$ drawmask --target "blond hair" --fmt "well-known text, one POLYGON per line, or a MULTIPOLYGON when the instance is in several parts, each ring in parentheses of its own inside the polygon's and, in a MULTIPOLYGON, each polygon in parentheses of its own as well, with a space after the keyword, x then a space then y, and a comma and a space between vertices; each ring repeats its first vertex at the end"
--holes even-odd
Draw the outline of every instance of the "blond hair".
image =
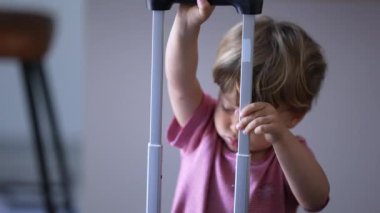
MULTIPOLYGON (((254 58, 253 101, 261 101, 270 103, 277 107, 280 105, 284 105, 294 112, 307 112, 311 107, 313 99, 317 96, 325 75, 326 63, 321 51, 320 46, 300 27, 292 23, 286 22, 277 22, 266 16, 258 16, 256 19, 254 49, 254 58)), ((239 94, 240 71, 241 43, 242 25, 239 23, 229 30, 223 38, 219 47, 215 64, 214 63, 213 75, 215 83, 218 84, 222 92, 226 92, 236 90, 239 94)))

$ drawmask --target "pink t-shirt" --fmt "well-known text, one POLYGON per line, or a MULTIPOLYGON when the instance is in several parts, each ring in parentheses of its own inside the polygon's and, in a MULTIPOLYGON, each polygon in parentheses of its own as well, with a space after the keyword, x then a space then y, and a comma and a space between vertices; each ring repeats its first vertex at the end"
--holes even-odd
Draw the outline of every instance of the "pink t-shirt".
MULTIPOLYGON (((216 101, 207 95, 204 95, 200 105, 192 117, 182 129, 175 118, 170 125, 167 136, 170 144, 180 149, 181 158, 181 162, 177 185, 172 208, 172 212, 185 213, 214 213, 233 212, 234 196, 234 183, 236 159, 236 154, 228 150, 219 136, 216 131, 213 120, 213 116, 216 105, 216 101)), ((249 212, 270 213, 285 213, 296 212, 298 204, 289 187, 273 150, 271 150, 265 158, 259 162, 252 162, 250 168, 250 188, 249 193, 250 197, 249 212)))

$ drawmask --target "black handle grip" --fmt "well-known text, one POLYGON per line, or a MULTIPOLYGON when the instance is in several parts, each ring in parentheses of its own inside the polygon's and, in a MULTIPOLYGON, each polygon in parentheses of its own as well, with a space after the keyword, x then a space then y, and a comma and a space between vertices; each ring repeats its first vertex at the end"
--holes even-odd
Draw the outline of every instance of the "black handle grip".
MULTIPOLYGON (((230 5, 234 6, 238 13, 243 14, 252 14, 250 15, 260 14, 262 11, 263 4, 263 0, 209 0, 210 4, 215 6, 219 5, 221 6, 226 5, 230 5)), ((147 3, 148 9, 153 10, 169 10, 171 7, 173 3, 177 3, 196 4, 196 0, 147 0, 147 3)))

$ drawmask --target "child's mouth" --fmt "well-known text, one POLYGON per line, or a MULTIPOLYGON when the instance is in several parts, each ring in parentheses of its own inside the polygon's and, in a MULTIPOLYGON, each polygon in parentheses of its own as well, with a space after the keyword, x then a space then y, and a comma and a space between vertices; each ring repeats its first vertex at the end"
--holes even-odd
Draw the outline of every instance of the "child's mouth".
POLYGON ((230 143, 234 149, 237 149, 238 147, 238 140, 236 139, 230 139, 230 143))

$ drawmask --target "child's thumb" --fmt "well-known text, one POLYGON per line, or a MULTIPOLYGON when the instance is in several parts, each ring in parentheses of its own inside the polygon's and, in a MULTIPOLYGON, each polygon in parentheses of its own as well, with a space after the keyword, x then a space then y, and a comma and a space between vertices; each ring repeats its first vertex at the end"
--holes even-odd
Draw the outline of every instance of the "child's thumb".
POLYGON ((206 6, 207 8, 207 4, 208 4, 210 3, 206 0, 197 0, 197 4, 199 8, 204 8, 206 6))
POLYGON ((199 11, 200 13, 203 18, 203 19, 207 19, 210 15, 213 9, 213 8, 208 1, 209 0, 197 0, 197 5, 199 9, 199 11))

